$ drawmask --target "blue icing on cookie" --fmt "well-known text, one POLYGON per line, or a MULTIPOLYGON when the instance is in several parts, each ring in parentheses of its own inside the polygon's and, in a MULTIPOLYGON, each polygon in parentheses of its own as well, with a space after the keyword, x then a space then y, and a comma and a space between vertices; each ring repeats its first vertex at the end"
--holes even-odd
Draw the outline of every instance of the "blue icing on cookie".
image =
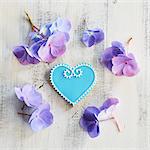
POLYGON ((50 80, 53 86, 58 93, 70 103, 74 105, 75 104, 79 102, 82 99, 88 94, 95 84, 95 75, 94 70, 92 66, 88 64, 80 64, 74 67, 70 67, 69 65, 65 64, 58 64, 51 70, 50 75, 50 80))

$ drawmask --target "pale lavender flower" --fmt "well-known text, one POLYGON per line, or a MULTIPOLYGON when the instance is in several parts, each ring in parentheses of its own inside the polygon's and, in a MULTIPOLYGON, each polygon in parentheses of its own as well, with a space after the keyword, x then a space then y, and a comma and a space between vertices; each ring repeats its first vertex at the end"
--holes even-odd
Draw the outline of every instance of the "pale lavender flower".
POLYGON ((51 112, 50 111, 50 105, 48 104, 43 104, 39 106, 32 114, 29 120, 29 123, 33 131, 39 131, 50 126, 53 122, 53 116, 51 112))
POLYGON ((31 85, 28 84, 24 86, 20 88, 21 87, 15 87, 15 91, 16 95, 20 101, 22 101, 29 107, 37 107, 41 105, 42 103, 42 96, 38 91, 37 93, 36 89, 31 85))

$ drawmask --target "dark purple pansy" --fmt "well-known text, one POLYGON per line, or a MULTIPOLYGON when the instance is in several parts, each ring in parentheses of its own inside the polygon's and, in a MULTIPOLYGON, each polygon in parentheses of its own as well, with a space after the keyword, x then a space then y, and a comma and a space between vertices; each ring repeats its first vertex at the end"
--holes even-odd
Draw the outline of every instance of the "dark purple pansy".
POLYGON ((99 113, 100 113, 99 109, 93 106, 89 107, 87 107, 84 112, 83 115, 80 120, 80 125, 84 130, 88 132, 89 136, 93 138, 98 136, 100 131, 99 127, 99 123, 98 118, 97 119, 99 113))
POLYGON ((14 55, 15 55, 18 60, 22 65, 35 64, 39 63, 39 60, 34 57, 32 57, 27 53, 28 49, 28 46, 20 45, 22 46, 16 46, 13 50, 14 55))
POLYGON ((112 58, 119 55, 120 54, 124 54, 125 52, 124 48, 122 44, 123 43, 121 43, 117 41, 113 41, 111 44, 112 46, 105 49, 101 56, 100 61, 103 65, 111 71, 112 69, 113 64, 112 63, 112 58))
POLYGON ((106 120, 111 118, 113 113, 114 109, 112 109, 112 107, 117 105, 119 102, 119 100, 115 98, 110 98, 106 100, 100 108, 98 108, 94 106, 88 107, 85 109, 83 114, 80 120, 80 125, 87 133, 88 131, 89 136, 92 138, 97 137, 99 135, 100 131, 100 129, 99 124, 101 120, 106 119, 106 120))
POLYGON ((100 29, 95 29, 91 30, 85 30, 83 33, 81 40, 87 47, 90 47, 99 43, 104 40, 104 32, 100 29))
POLYGON ((48 104, 43 104, 39 106, 32 114, 29 120, 30 125, 33 131, 39 131, 50 126, 53 122, 53 116, 51 112, 50 111, 50 105, 48 104))

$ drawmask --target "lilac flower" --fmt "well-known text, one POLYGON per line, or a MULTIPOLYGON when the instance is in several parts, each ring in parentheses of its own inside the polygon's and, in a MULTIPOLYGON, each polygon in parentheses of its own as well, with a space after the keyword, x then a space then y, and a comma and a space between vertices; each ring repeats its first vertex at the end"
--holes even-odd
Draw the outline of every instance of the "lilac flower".
POLYGON ((125 52, 125 48, 123 46, 120 42, 114 41, 113 43, 112 41, 112 46, 108 48, 106 48, 104 52, 103 52, 101 56, 101 60, 100 60, 103 65, 111 71, 112 71, 112 73, 118 76, 126 76, 130 77, 136 75, 139 71, 139 69, 136 61, 133 55, 134 54, 128 54, 125 52))
POLYGON ((22 46, 16 46, 13 50, 14 55, 15 55, 18 60, 22 65, 35 64, 39 63, 39 59, 38 61, 35 57, 30 56, 28 53, 29 50, 27 49, 29 49, 28 46, 20 45, 22 46))
POLYGON ((29 112, 33 111, 31 115, 25 112, 18 112, 18 114, 23 115, 25 115, 30 116, 29 121, 29 123, 33 131, 39 131, 45 128, 46 128, 52 124, 53 120, 53 116, 51 112, 50 111, 50 105, 48 104, 43 104, 42 101, 42 95, 38 92, 35 89, 32 85, 27 84, 21 88, 16 87, 15 90, 16 95, 20 101, 24 102, 30 109, 27 109, 29 112), (31 111, 30 110, 31 108, 31 111))
POLYGON ((116 110, 111 108, 116 108, 113 106, 115 106, 119 103, 118 99, 114 98, 110 98, 106 100, 100 108, 98 108, 94 106, 88 107, 85 109, 83 114, 80 120, 80 126, 86 131, 87 131, 90 137, 93 138, 98 136, 100 132, 99 122, 104 119, 110 119, 110 116, 111 118, 114 110, 116 110))
POLYGON ((50 105, 48 104, 43 104, 39 106, 32 114, 29 120, 30 125, 33 131, 39 131, 50 126, 53 122, 53 116, 51 112, 50 111, 50 105))
POLYGON ((112 60, 113 68, 112 66, 112 71, 115 75, 119 76, 123 76, 122 75, 130 77, 136 75, 139 71, 139 69, 136 61, 133 55, 134 54, 129 53, 131 54, 128 54, 126 57, 125 55, 121 55, 121 54, 116 57, 115 56, 112 60))
POLYGON ((81 40, 87 47, 90 47, 99 43, 104 40, 104 32, 100 29, 95 29, 91 30, 85 30, 83 33, 81 40))
POLYGON ((42 26, 41 27, 40 29, 36 28, 36 30, 30 33, 29 36, 29 43, 27 47, 21 46, 17 47, 14 49, 14 53, 17 58, 21 64, 35 64, 39 62, 39 61, 48 62, 48 63, 53 62, 56 58, 60 56, 65 52, 66 48, 66 42, 68 42, 70 37, 68 32, 70 31, 71 25, 69 21, 65 19, 58 18, 55 22, 51 23, 48 23, 42 26))
POLYGON ((112 58, 119 55, 120 54, 124 54, 125 52, 125 50, 123 46, 120 42, 116 41, 114 41, 110 44, 113 46, 110 47, 105 49, 101 56, 101 59, 100 60, 103 65, 111 71, 112 69, 113 64, 112 63, 112 58))
POLYGON ((37 107, 41 105, 42 103, 42 97, 40 93, 36 91, 34 87, 31 85, 28 84, 22 87, 23 88, 15 87, 15 91, 16 95, 20 101, 24 102, 28 107, 37 107))

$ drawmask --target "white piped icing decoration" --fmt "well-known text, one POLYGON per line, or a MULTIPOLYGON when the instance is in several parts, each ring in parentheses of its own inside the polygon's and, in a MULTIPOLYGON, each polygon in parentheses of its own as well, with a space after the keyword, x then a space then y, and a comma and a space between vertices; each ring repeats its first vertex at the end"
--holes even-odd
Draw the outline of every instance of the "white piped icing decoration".
POLYGON ((82 76, 83 72, 81 69, 76 69, 70 68, 72 69, 66 69, 63 74, 65 78, 70 78, 74 76, 75 77, 80 78, 82 76))

